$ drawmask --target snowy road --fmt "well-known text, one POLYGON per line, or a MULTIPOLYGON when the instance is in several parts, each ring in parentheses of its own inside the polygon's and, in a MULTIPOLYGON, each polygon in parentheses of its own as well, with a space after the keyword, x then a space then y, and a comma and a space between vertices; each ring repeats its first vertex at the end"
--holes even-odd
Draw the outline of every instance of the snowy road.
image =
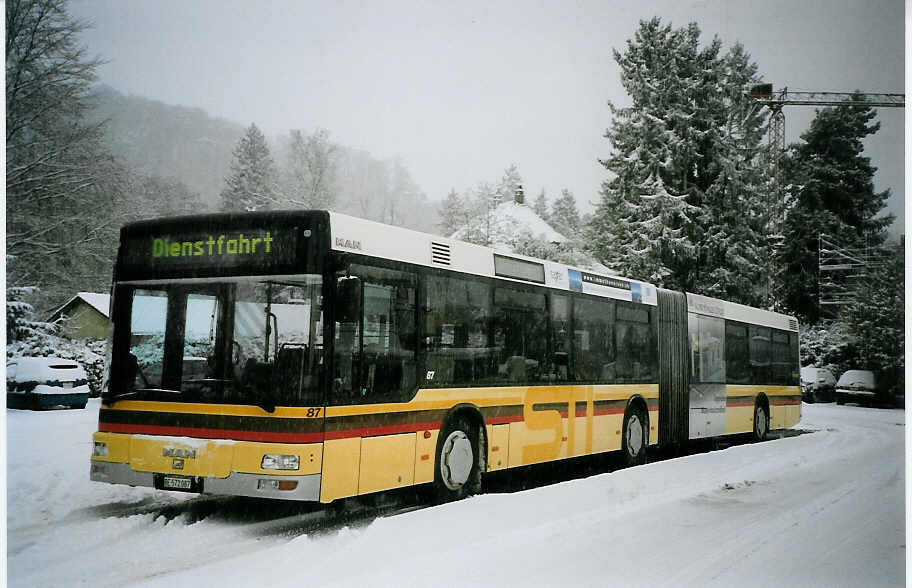
POLYGON ((513 493, 486 494, 453 504, 417 509, 392 516, 336 518, 330 509, 235 499, 213 498, 89 483, 88 460, 98 407, 96 399, 84 411, 7 411, 8 575, 9 586, 188 586, 192 585, 273 586, 581 585, 696 586, 903 586, 905 575, 904 412, 831 405, 804 405, 800 429, 810 432, 758 444, 746 444, 513 493))

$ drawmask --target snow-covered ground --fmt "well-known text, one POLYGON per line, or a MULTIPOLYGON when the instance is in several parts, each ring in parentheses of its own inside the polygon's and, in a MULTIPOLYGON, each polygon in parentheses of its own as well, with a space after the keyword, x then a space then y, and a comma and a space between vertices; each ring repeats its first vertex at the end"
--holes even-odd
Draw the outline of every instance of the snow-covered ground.
POLYGON ((469 585, 584 586, 902 586, 905 578, 904 412, 827 404, 804 405, 799 429, 809 432, 757 444, 745 444, 517 492, 481 495, 456 503, 412 510, 391 516, 336 519, 332 509, 188 495, 92 483, 88 479, 91 434, 96 425, 98 401, 93 399, 86 410, 41 412, 7 411, 7 569, 9 586, 309 586, 465 586, 469 585))

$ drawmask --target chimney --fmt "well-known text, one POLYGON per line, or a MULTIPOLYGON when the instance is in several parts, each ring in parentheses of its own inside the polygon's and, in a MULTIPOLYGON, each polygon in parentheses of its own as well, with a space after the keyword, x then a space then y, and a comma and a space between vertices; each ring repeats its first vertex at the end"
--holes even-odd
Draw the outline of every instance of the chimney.
POLYGON ((521 185, 517 185, 514 196, 514 200, 516 204, 524 204, 524 194, 523 189, 521 185))

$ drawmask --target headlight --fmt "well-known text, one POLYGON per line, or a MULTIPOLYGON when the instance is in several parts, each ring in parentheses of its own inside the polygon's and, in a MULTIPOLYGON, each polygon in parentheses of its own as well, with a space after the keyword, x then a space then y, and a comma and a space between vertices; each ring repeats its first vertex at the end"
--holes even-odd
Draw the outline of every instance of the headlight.
POLYGON ((262 457, 261 467, 262 469, 271 470, 299 470, 299 456, 295 455, 288 455, 266 454, 262 457))
POLYGON ((106 443, 102 442, 95 441, 93 445, 93 449, 92 454, 93 457, 108 457, 108 448, 106 443))

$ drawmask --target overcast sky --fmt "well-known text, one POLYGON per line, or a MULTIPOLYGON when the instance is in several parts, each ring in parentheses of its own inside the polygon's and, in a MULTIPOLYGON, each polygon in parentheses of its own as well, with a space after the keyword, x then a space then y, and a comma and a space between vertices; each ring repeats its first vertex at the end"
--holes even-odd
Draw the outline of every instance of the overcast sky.
MULTIPOLYGON (((245 125, 254 122, 272 137, 293 129, 326 128, 337 143, 367 150, 377 158, 401 158, 430 199, 442 199, 452 187, 462 193, 480 181, 497 181, 508 165, 516 163, 530 197, 544 188, 552 201, 562 188, 571 189, 583 209, 589 211, 608 172, 596 161, 609 155, 609 143, 602 136, 611 121, 607 103, 628 104, 611 51, 632 37, 639 21, 656 15, 677 27, 693 21, 700 25, 705 43, 718 34, 726 49, 740 40, 768 82, 794 90, 904 92, 904 0, 625 1, 483 2, 342 2, 187 0, 74 0, 70 11, 95 23, 84 39, 90 53, 110 61, 99 70, 101 80, 122 92, 201 109, 245 125)), ((904 191, 903 109, 880 109, 881 131, 866 142, 866 153, 878 169, 875 188, 892 190, 890 208, 902 220, 904 191)), ((787 142, 796 141, 814 116, 813 107, 786 108, 787 142)))

